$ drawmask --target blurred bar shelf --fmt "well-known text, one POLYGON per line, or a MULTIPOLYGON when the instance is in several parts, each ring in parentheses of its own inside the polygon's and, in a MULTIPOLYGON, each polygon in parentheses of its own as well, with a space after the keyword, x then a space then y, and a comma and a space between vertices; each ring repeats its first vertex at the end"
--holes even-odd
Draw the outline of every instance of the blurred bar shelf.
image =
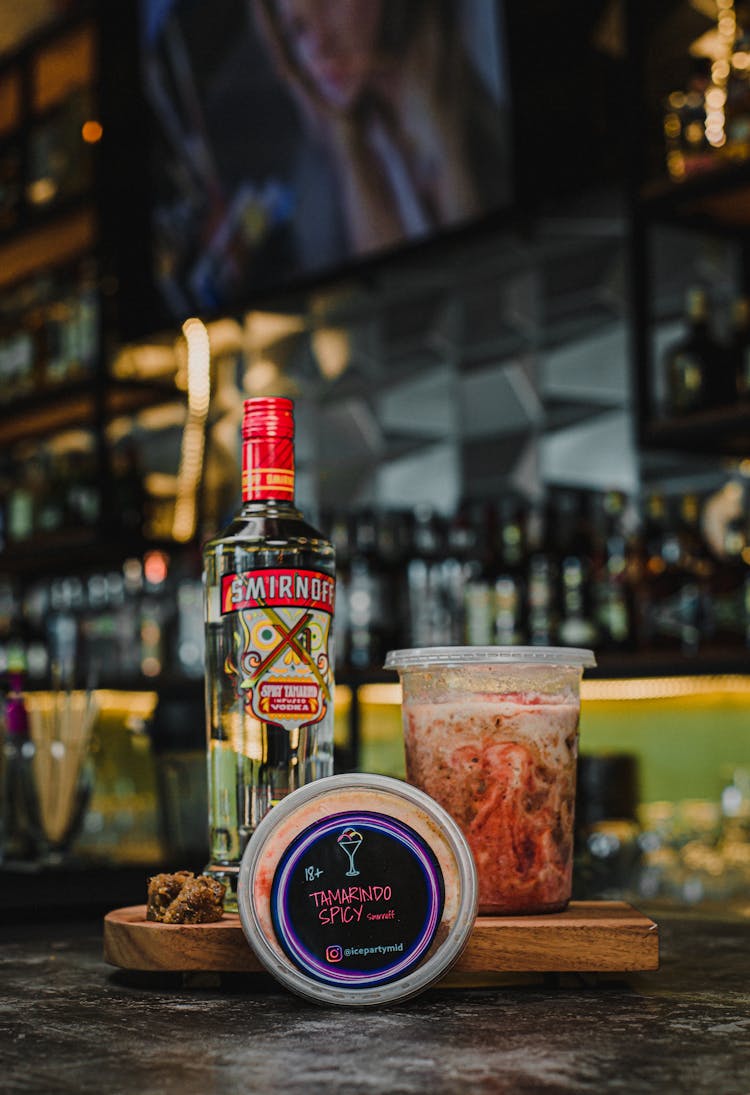
MULTIPOLYGON (((0 406, 0 445, 9 445, 51 434, 64 429, 90 425, 96 420, 98 393, 96 379, 91 379, 18 398, 0 406)), ((104 399, 105 415, 108 419, 179 399, 182 393, 172 385, 153 381, 113 380, 105 381, 104 399)))
MULTIPOLYGON (((139 675, 124 678, 116 677, 107 677, 106 673, 92 681, 86 681, 82 675, 72 682, 72 688, 77 689, 89 687, 98 692, 114 693, 125 696, 137 693, 158 693, 160 698, 174 698, 204 700, 204 679, 184 676, 174 672, 166 671, 153 676, 139 675)), ((52 689, 49 680, 40 682, 30 682, 24 690, 28 693, 47 693, 52 689)))
POLYGON ((119 566, 126 557, 141 556, 150 551, 172 552, 185 546, 174 541, 157 541, 141 536, 126 536, 120 529, 110 532, 97 526, 70 528, 43 534, 35 533, 33 539, 25 540, 13 545, 0 553, 0 574, 32 578, 38 574, 47 577, 77 573, 88 568, 119 566))
POLYGON ((90 202, 75 201, 72 211, 64 215, 61 210, 56 210, 41 222, 10 232, 7 237, 0 240, 0 289, 12 285, 32 276, 42 269, 48 269, 59 266, 93 251, 96 245, 98 232, 95 210, 90 202))
MULTIPOLYGON (((39 230, 82 216, 92 215, 96 213, 96 199, 90 187, 81 192, 53 203, 48 206, 34 207, 24 212, 18 223, 0 233, 0 258, 4 255, 6 249, 20 240, 27 241, 30 234, 35 230, 39 230)), ((1 144, 14 144, 13 139, 7 140, 3 138, 1 144)), ((55 112, 55 107, 51 112, 55 112)))
POLYGON ((750 400, 738 400, 735 404, 700 411, 677 418, 656 419, 646 424, 640 439, 642 444, 651 449, 674 449, 686 451, 698 451, 745 457, 750 451, 750 400))
POLYGON ((750 651, 737 647, 715 647, 693 654, 682 654, 670 651, 647 651, 627 653, 603 653, 597 655, 597 668, 585 672, 586 679, 594 680, 688 676, 750 675, 750 651))
MULTIPOLYGON (((745 650, 738 646, 720 647, 716 646, 692 655, 666 650, 639 651, 630 653, 610 652, 597 653, 597 667, 585 671, 585 679, 596 680, 685 676, 705 676, 750 675, 750 649, 745 650)), ((397 674, 393 671, 381 669, 366 670, 344 670, 336 674, 336 684, 356 690, 364 686, 375 684, 394 684, 397 680, 397 674)))
POLYGON ((0 571, 5 574, 20 575, 33 575, 36 571, 48 573, 58 559, 61 571, 66 573, 70 570, 71 562, 70 555, 74 553, 77 566, 90 558, 94 564, 99 556, 104 556, 104 546, 95 527, 76 527, 45 534, 35 534, 33 540, 25 540, 8 548, 0 554, 0 571))
POLYGON ((647 220, 714 232, 750 232, 750 160, 703 172, 681 182, 665 179, 647 184, 641 191, 640 211, 647 220))

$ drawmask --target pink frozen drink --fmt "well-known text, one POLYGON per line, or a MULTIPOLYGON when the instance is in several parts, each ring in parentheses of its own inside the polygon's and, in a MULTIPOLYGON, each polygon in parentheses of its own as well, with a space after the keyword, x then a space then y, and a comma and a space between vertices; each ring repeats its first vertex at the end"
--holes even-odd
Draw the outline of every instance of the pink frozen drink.
POLYGON ((479 878, 479 909, 482 914, 545 913, 564 909, 571 895, 574 811, 580 701, 579 686, 582 667, 594 663, 590 652, 544 648, 466 648, 394 652, 387 663, 400 670, 403 687, 403 718, 407 779, 439 802, 460 825, 473 853, 479 878), (427 660, 418 666, 404 662, 418 654, 427 660))

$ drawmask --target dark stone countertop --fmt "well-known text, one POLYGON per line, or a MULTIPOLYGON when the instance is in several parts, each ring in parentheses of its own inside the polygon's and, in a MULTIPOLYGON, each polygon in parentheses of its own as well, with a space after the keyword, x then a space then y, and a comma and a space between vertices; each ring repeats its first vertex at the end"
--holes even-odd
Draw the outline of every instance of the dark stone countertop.
POLYGON ((102 958, 100 925, 31 925, 0 928, 0 1088, 5 1095, 90 1095, 204 1095, 239 1092, 329 1093, 481 1093, 675 1093, 737 1095, 750 1094, 750 920, 721 921, 661 916, 662 970, 616 982, 587 983, 571 975, 536 983, 472 990, 433 990, 412 1001, 383 1010, 323 1009, 299 1000, 269 982, 231 982, 218 989, 190 987, 127 984, 102 958))

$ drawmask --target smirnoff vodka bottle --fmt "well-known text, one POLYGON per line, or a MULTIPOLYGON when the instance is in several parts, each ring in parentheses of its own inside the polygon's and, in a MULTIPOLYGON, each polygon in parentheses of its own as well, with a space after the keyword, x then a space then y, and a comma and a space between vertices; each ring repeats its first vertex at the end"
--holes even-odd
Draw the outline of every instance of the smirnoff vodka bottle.
POLYGON ((294 425, 292 400, 281 398, 259 398, 246 400, 243 427, 243 505, 227 528, 204 548, 210 864, 206 871, 228 885, 225 907, 236 908, 236 884, 243 848, 262 817, 291 790, 333 772, 333 641, 331 633, 335 586, 335 548, 304 520, 294 504, 294 425))

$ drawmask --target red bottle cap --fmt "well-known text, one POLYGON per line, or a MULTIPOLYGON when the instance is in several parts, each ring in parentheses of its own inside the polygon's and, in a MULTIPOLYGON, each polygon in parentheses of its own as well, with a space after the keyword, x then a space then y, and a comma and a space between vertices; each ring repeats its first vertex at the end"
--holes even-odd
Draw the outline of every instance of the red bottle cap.
POLYGON ((243 433, 243 501, 267 500, 294 501, 294 421, 292 400, 284 397, 264 397, 246 400, 244 404, 243 433))
POLYGON ((257 397, 244 401, 243 440, 269 436, 294 438, 294 424, 293 401, 285 397, 257 397))

